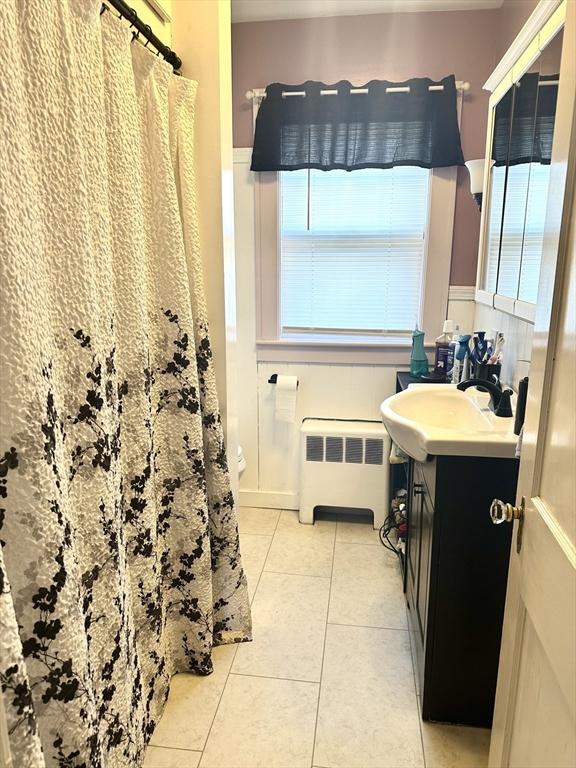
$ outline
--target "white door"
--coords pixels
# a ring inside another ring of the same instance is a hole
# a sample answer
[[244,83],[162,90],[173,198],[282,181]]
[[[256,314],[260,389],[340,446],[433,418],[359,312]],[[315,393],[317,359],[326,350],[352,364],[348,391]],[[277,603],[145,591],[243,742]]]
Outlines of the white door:
[[575,768],[576,764],[576,197],[574,193],[576,150],[576,137],[574,104],[576,88],[576,2],[569,2],[565,30],[555,139],[551,172],[553,201],[547,210],[546,234],[535,329],[528,402],[516,505],[526,498],[520,553],[515,548],[520,523],[515,522],[490,757],[490,768]]

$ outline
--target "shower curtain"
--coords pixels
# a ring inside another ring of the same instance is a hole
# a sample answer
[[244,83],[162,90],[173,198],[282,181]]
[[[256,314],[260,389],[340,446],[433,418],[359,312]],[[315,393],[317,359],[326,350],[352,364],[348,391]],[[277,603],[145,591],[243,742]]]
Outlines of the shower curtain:
[[18,768],[133,768],[141,764],[144,748],[162,711],[171,675],[181,670],[210,674],[212,645],[250,640],[250,614],[217,400],[203,294],[195,199],[193,130],[196,83],[174,76],[170,67],[133,38],[128,25],[94,0],[3,0],[0,10],[0,194],[1,271],[0,550],[0,681],[13,764]]

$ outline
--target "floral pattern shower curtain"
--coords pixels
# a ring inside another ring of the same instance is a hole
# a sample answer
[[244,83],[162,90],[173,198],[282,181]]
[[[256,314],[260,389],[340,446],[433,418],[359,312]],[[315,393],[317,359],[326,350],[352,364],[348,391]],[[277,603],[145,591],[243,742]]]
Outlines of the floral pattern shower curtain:
[[212,645],[250,640],[250,615],[218,407],[206,319],[196,221],[193,152],[195,83],[174,76],[169,66],[133,40],[128,26],[109,11],[100,16],[100,0],[3,0],[0,10],[0,170],[1,296],[0,591],[0,680],[12,759],[17,768],[133,768],[141,763],[144,748],[162,711],[171,675],[180,670],[210,674]]

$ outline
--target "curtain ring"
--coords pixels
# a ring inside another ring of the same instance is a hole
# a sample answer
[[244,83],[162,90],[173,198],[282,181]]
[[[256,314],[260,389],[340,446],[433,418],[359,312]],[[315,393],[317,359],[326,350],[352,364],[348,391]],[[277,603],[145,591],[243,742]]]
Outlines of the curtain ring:
[[130,8],[131,13],[130,22],[130,28],[134,25],[138,17],[138,15],[135,9],[134,8]]
[[[151,25],[145,25],[145,28],[151,36],[152,33],[152,30],[150,26]],[[144,47],[147,47],[150,42],[149,38],[148,38],[145,43]]]
[[136,41],[134,40],[138,41],[140,36],[140,32],[137,30],[136,30],[132,32],[132,42]]

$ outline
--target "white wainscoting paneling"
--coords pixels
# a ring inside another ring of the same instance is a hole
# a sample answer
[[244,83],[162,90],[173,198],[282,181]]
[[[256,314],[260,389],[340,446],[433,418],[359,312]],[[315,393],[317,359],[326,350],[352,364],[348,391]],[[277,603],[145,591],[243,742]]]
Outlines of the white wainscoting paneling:
[[254,210],[254,188],[253,175],[249,169],[252,150],[234,149],[235,244],[236,252],[236,286],[238,386],[238,417],[239,443],[242,447],[247,464],[240,483],[241,489],[247,488],[258,489],[258,472],[259,456],[258,433],[258,382],[255,346],[256,328],[256,300]]
[[[244,451],[247,467],[240,481],[240,503],[244,505],[277,508],[298,508],[299,428],[303,418],[380,419],[379,406],[383,399],[394,393],[396,371],[409,369],[409,350],[398,351],[397,359],[391,360],[389,353],[378,358],[378,352],[364,363],[303,362],[287,362],[277,358],[274,362],[256,362],[256,316],[255,231],[253,176],[249,170],[251,149],[234,149],[236,267],[237,293],[239,441]],[[275,387],[267,381],[273,373],[295,375],[299,378],[296,419],[293,425],[279,422],[274,417]],[[457,286],[450,289],[448,316],[458,324],[462,332],[473,332],[474,310],[474,288]],[[433,363],[433,352],[429,352],[429,360]]]
[[[260,459],[259,474],[259,490],[267,494],[278,492],[293,495],[298,493],[299,475],[300,425],[305,418],[362,419],[380,420],[379,404],[387,397],[395,392],[395,379],[397,368],[390,366],[352,366],[319,364],[275,363],[259,363],[258,368],[258,395]],[[295,423],[290,424],[275,420],[275,386],[267,381],[273,373],[297,376],[299,383]]]

